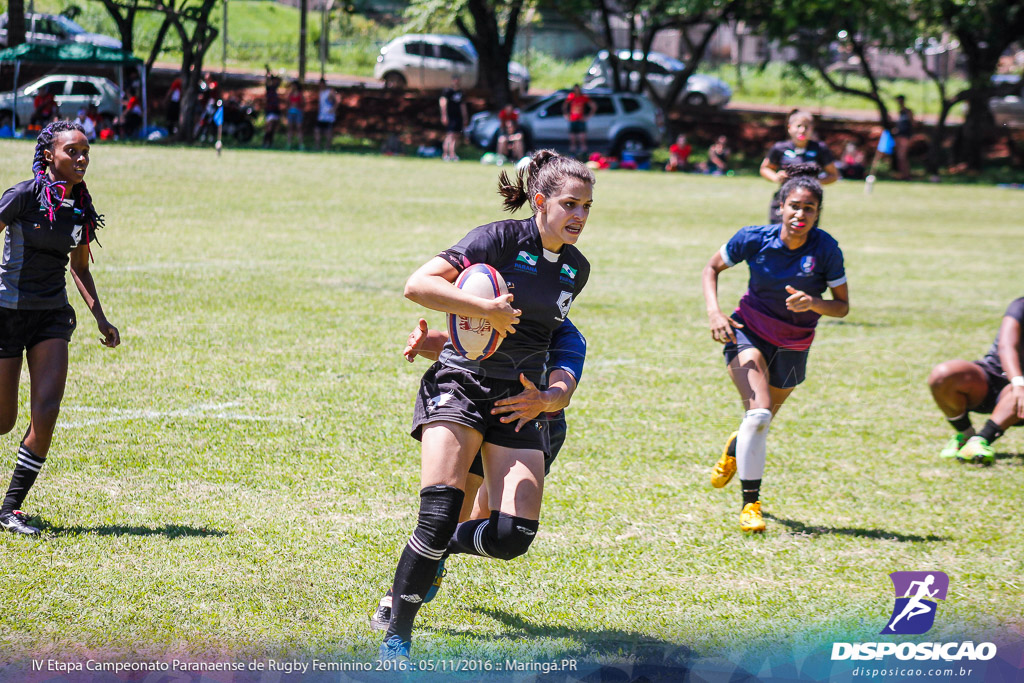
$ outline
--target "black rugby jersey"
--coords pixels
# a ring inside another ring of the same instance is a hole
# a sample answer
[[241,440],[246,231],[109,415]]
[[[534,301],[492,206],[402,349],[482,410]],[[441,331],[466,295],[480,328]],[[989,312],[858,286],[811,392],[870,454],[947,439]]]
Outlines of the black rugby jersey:
[[[995,339],[984,360],[992,369],[1001,374],[1005,374],[999,355],[999,345],[1000,337],[998,331]],[[1010,317],[1016,320],[1024,327],[1024,296],[1011,302],[1005,312],[1003,317]],[[1019,357],[1024,358],[1024,347],[1024,338],[1022,338],[1022,343],[1018,345],[1017,353]]]
[[507,335],[496,352],[491,357],[481,361],[471,361],[455,352],[450,342],[446,344],[439,359],[443,364],[464,369],[475,374],[502,379],[517,379],[521,371],[534,383],[541,382],[546,357],[553,333],[568,316],[571,305],[589,280],[590,264],[575,246],[566,244],[558,254],[544,250],[535,220],[531,218],[523,220],[509,219],[478,227],[454,246],[438,255],[460,271],[474,264],[485,263],[492,266],[502,275],[514,297],[512,306],[523,311],[513,334]]
[[811,139],[803,150],[798,151],[792,141],[785,141],[774,144],[767,154],[767,158],[772,165],[781,168],[792,165],[808,163],[815,163],[823,169],[834,162],[834,157],[830,149],[826,145]]
[[[51,224],[42,200],[46,189],[35,190],[33,180],[27,180],[7,190],[0,198],[0,221],[6,225],[3,253],[0,263],[0,308],[34,310],[60,308],[68,303],[65,284],[70,252],[87,238],[83,229],[85,220],[81,209],[74,206],[69,190],[62,206],[55,210],[55,221]],[[87,232],[89,242],[96,238],[92,230]],[[61,188],[52,189],[60,196]]]

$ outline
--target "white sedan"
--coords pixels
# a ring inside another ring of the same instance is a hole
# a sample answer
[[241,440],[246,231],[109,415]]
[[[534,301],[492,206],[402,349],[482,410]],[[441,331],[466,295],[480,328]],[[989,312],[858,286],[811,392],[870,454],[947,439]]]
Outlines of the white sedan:
[[[34,111],[34,97],[46,88],[53,92],[63,118],[74,118],[79,109],[87,108],[91,104],[95,104],[102,115],[117,116],[121,108],[119,87],[107,78],[94,76],[74,75],[48,75],[33,82],[18,91],[15,126],[26,125]],[[14,110],[14,94],[10,92],[0,94],[0,112],[9,113]]]

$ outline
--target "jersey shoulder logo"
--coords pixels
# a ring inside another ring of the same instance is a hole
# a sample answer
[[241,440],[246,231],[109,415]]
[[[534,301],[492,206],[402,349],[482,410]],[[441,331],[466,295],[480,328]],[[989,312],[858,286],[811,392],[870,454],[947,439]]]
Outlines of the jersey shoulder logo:
[[570,292],[562,291],[557,300],[557,305],[559,309],[560,316],[555,318],[556,320],[563,321],[568,314],[573,300],[573,294]]

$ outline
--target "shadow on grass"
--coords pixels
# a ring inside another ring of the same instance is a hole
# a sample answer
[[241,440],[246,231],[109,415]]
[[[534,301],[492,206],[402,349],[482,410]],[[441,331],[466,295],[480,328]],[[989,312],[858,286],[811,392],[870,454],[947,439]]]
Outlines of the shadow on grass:
[[823,526],[812,526],[799,521],[776,517],[766,512],[763,516],[789,528],[795,533],[814,535],[831,534],[885,540],[896,540],[902,542],[943,542],[949,539],[931,534],[925,537],[913,534],[902,534],[880,529],[839,528]]
[[618,630],[591,630],[562,624],[534,623],[519,615],[491,609],[474,609],[473,611],[491,618],[505,626],[509,631],[498,636],[492,632],[485,634],[445,630],[453,635],[490,642],[499,639],[517,641],[527,638],[568,638],[581,641],[597,655],[612,655],[628,653],[639,660],[681,663],[693,658],[694,652],[686,646],[656,639],[641,633]]
[[183,525],[167,525],[155,527],[141,526],[110,525],[90,526],[62,526],[52,525],[38,518],[29,522],[38,527],[44,534],[52,536],[68,536],[87,535],[110,536],[164,536],[170,539],[185,537],[219,537],[228,535],[228,532],[213,529],[192,527]]

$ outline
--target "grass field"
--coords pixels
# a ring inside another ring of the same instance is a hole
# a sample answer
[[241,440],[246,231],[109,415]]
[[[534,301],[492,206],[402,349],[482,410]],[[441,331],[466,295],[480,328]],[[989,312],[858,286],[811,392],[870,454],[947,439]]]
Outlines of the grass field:
[[[874,641],[892,609],[892,570],[944,570],[951,590],[928,641],[1024,633],[1024,529],[1020,523],[1024,429],[1004,436],[993,468],[965,466],[936,457],[949,432],[923,382],[932,364],[951,357],[978,358],[989,347],[1007,302],[1021,295],[1018,249],[1024,193],[989,188],[882,183],[867,197],[858,183],[828,188],[822,223],[843,245],[853,306],[847,319],[821,322],[808,375],[773,425],[763,494],[770,527],[762,538],[740,535],[738,485],[717,492],[708,485],[709,469],[742,411],[706,325],[698,278],[705,261],[739,226],[763,222],[772,187],[758,179],[610,172],[599,175],[592,217],[580,244],[594,271],[571,316],[590,341],[586,374],[569,411],[570,436],[550,476],[539,538],[527,556],[507,564],[457,556],[437,600],[420,611],[416,656],[585,657],[596,660],[720,657],[757,670],[759,658],[832,640]],[[42,656],[372,658],[380,640],[365,622],[415,521],[419,450],[407,432],[420,373],[398,355],[407,333],[423,311],[400,296],[411,270],[475,226],[499,218],[494,168],[424,160],[246,151],[105,146],[95,148],[88,183],[106,222],[93,271],[110,320],[122,330],[123,347],[105,350],[81,301],[67,392],[53,450],[25,509],[39,515],[47,538],[35,542],[0,536],[0,663]],[[32,145],[3,141],[0,186],[27,178]],[[27,417],[27,380],[17,432],[0,438],[4,482]],[[733,305],[746,283],[745,268],[722,275],[722,307]]]

